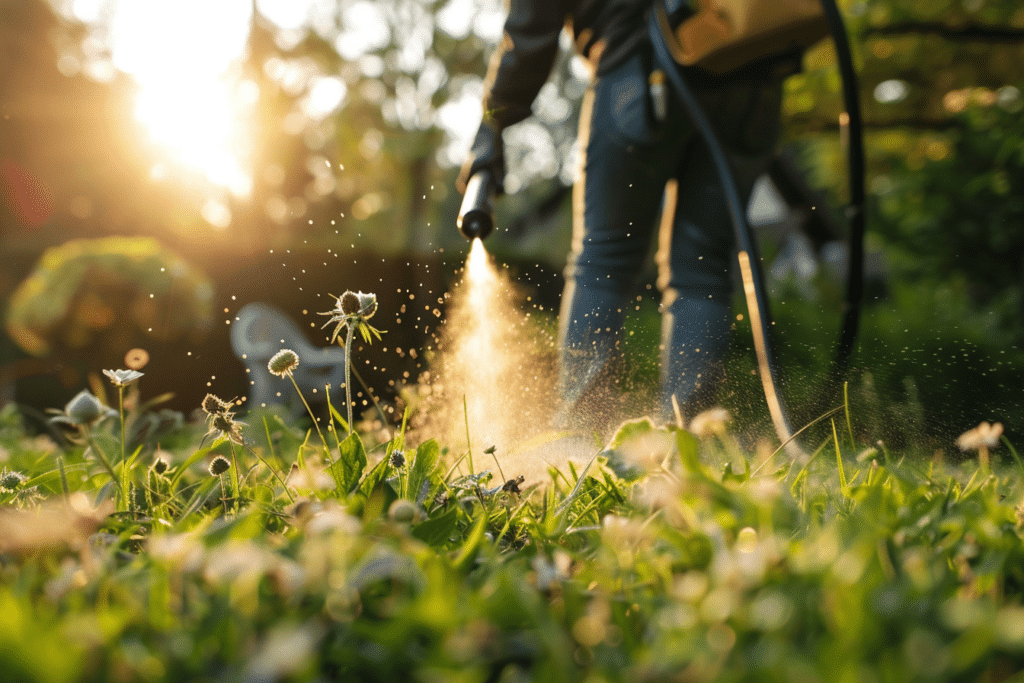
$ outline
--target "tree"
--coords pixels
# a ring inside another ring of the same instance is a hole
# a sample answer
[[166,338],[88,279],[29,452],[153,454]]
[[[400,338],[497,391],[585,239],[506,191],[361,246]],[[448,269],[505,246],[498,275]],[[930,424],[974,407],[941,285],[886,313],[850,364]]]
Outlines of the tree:
[[[891,255],[890,266],[901,275],[942,278],[954,273],[968,280],[979,304],[985,305],[998,294],[1018,289],[1024,248],[1017,227],[1024,218],[1019,197],[1022,166],[1019,150],[1024,119],[1023,80],[1018,67],[1024,57],[1024,7],[1011,0],[938,1],[925,4],[877,0],[843,3],[857,54],[868,139],[870,207],[869,229],[883,241]],[[788,138],[804,151],[805,168],[818,184],[831,189],[838,205],[843,195],[842,165],[836,138],[841,103],[830,45],[822,45],[808,54],[805,73],[787,82]]]

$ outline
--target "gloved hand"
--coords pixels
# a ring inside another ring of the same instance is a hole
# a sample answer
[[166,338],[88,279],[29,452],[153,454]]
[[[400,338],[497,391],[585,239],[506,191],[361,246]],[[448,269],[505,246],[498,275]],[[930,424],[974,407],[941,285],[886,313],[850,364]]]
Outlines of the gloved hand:
[[457,189],[464,194],[469,178],[478,171],[487,170],[491,172],[496,194],[504,194],[504,180],[506,172],[504,149],[501,128],[495,123],[486,119],[481,123],[466,160],[460,172],[457,182]]

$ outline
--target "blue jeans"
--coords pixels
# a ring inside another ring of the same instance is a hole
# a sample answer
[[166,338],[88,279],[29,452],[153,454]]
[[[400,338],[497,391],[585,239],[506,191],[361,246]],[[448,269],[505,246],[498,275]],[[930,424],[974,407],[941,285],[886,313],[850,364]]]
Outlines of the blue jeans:
[[[676,208],[669,234],[661,235],[656,256],[662,300],[661,419],[671,419],[673,395],[687,418],[705,406],[722,378],[722,361],[729,343],[734,235],[717,174],[701,139],[670,91],[668,115],[663,122],[655,120],[648,91],[649,57],[639,54],[592,84],[584,99],[579,138],[583,146],[582,171],[574,190],[574,231],[561,305],[559,339],[561,358],[559,386],[563,404],[559,420],[565,426],[591,428],[603,421],[602,410],[614,385],[613,362],[617,356],[625,313],[632,304],[662,211],[666,182],[675,177],[678,184]],[[743,200],[748,201],[755,179],[764,172],[778,137],[782,76],[760,75],[690,84],[708,114],[729,157]]]

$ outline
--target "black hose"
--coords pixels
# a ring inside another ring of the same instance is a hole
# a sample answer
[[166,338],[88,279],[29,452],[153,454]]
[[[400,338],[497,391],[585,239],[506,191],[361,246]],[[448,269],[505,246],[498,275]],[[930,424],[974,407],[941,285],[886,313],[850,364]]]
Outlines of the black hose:
[[[771,318],[757,246],[728,160],[706,115],[682,77],[666,37],[672,33],[664,7],[657,1],[649,19],[649,31],[656,58],[706,144],[720,179],[738,245],[738,255],[762,382],[772,419],[779,439],[790,445],[790,454],[801,454],[802,450],[793,440],[793,434],[778,385],[779,374],[770,333]],[[865,173],[863,134],[858,81],[843,20],[834,0],[820,0],[833,38],[842,79],[846,117],[850,192],[848,242],[847,284],[841,330],[829,376],[830,386],[835,387],[845,374],[858,332],[863,292]]]
[[863,297],[863,277],[865,218],[865,173],[866,169],[863,136],[863,125],[859,97],[859,85],[850,47],[842,16],[834,0],[820,0],[833,38],[843,86],[843,94],[847,117],[847,154],[850,200],[848,208],[848,242],[847,285],[844,304],[843,321],[830,374],[831,384],[838,384],[846,373],[858,331]]
[[671,34],[666,13],[660,3],[656,3],[649,19],[649,32],[657,60],[705,143],[718,174],[737,242],[739,259],[761,379],[769,409],[776,432],[781,441],[788,444],[791,454],[800,455],[802,451],[792,438],[793,434],[780,393],[777,389],[779,371],[776,363],[772,339],[768,331],[771,324],[771,316],[757,244],[746,218],[746,207],[742,200],[726,155],[702,107],[685,82],[665,40],[665,35]]

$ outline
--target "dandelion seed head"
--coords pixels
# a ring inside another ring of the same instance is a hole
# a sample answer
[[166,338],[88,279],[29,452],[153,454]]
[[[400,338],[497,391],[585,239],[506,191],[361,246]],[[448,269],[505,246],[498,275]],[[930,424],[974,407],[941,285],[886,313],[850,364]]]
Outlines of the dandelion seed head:
[[224,433],[229,433],[235,430],[236,424],[231,413],[224,412],[213,415],[211,425],[213,429],[220,431]]
[[338,300],[336,307],[345,315],[355,315],[359,313],[361,309],[361,303],[358,295],[351,291],[346,291]]
[[53,420],[79,426],[90,425],[98,421],[106,415],[106,411],[99,399],[87,390],[82,390],[66,404],[63,414]]
[[403,452],[400,450],[396,450],[392,452],[390,457],[390,461],[393,467],[397,469],[401,469],[406,463],[406,459]]
[[15,471],[5,472],[0,477],[0,489],[8,491],[14,491],[27,479],[25,475]]
[[321,315],[330,316],[329,320],[321,327],[325,328],[334,323],[335,327],[331,337],[332,344],[338,337],[342,329],[348,327],[352,331],[358,330],[365,341],[369,344],[373,336],[379,338],[383,332],[368,325],[366,321],[376,313],[378,306],[375,294],[360,292],[356,293],[349,290],[336,299],[335,307],[331,311],[318,313]]
[[209,471],[212,476],[218,476],[228,471],[231,466],[227,458],[223,456],[216,456],[211,462],[209,466]]
[[271,374],[282,378],[290,375],[299,365],[299,357],[295,351],[288,349],[282,349],[271,358],[268,364],[268,369]]
[[204,412],[211,416],[226,412],[232,407],[231,403],[223,400],[209,392],[204,398],[201,405]]

